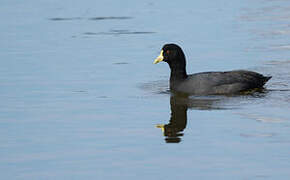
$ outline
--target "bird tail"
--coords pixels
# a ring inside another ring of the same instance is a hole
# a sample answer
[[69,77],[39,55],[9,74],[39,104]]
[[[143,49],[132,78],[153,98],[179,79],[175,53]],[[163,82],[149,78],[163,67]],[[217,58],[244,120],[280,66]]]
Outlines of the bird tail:
[[264,76],[263,79],[263,85],[267,83],[266,82],[270,80],[272,77],[273,76]]

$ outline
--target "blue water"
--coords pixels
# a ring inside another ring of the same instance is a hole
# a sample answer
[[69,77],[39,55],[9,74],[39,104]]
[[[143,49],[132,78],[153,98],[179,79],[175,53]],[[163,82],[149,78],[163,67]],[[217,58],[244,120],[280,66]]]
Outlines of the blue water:
[[[290,72],[290,23],[290,2],[265,0],[249,1],[164,1],[115,1],[111,0],[91,1],[40,1],[32,0],[28,1],[2,0],[0,8],[0,87],[0,169],[1,179],[11,180],[68,179],[175,179],[180,178],[193,179],[287,179],[290,175]],[[187,58],[187,71],[191,73],[205,71],[222,71],[236,69],[252,70],[274,77],[267,83],[265,92],[241,96],[195,96],[187,98],[176,98],[168,92],[169,67],[164,63],[152,64],[164,43],[177,42],[183,49]],[[163,131],[161,127],[170,127]]]

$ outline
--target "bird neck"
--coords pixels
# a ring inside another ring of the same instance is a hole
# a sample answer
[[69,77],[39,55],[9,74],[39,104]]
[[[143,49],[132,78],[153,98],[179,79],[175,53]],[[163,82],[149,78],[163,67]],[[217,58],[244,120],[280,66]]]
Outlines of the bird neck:
[[184,53],[183,53],[181,49],[176,55],[175,58],[168,61],[167,61],[171,70],[170,81],[170,89],[173,89],[174,91],[174,87],[177,87],[178,85],[179,84],[188,77],[187,73],[186,72],[186,62]]
[[186,67],[185,68],[185,63],[178,63],[180,64],[175,64],[173,67],[170,63],[169,65],[171,70],[170,81],[181,80],[183,80],[187,78]]
[[170,89],[172,90],[176,90],[175,87],[177,87],[180,83],[186,79],[188,75],[187,74],[185,68],[184,66],[184,68],[180,68],[176,67],[176,64],[174,68],[171,68],[170,83]]

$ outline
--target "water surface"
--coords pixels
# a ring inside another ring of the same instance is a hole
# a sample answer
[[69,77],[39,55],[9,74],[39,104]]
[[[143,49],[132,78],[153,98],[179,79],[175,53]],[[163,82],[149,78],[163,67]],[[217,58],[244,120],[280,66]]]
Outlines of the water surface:
[[[212,179],[287,179],[290,175],[290,122],[290,72],[290,50],[289,46],[290,32],[289,15],[290,2],[265,0],[249,1],[194,1],[182,2],[169,1],[90,1],[25,1],[5,0],[1,2],[0,64],[0,170],[2,179],[24,180],[53,179],[175,179],[179,178]],[[151,64],[163,45],[173,42],[182,46],[188,60],[187,71],[191,73],[205,71],[222,71],[236,69],[252,70],[274,77],[267,83],[265,92],[239,96],[207,96],[175,97],[168,90],[169,69],[165,63],[156,65]]]

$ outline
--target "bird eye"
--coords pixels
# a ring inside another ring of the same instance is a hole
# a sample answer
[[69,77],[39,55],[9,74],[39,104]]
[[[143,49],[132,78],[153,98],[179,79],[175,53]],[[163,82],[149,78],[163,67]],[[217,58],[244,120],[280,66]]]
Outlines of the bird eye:
[[167,50],[166,53],[169,54],[170,54],[170,50]]

